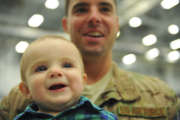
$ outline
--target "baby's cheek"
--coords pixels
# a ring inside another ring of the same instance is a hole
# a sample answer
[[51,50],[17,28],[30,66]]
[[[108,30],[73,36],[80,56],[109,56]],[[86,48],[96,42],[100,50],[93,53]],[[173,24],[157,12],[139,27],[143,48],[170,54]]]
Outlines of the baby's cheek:
[[82,82],[78,84],[77,82],[73,87],[74,91],[75,91],[80,94],[81,94],[84,88],[84,84]]

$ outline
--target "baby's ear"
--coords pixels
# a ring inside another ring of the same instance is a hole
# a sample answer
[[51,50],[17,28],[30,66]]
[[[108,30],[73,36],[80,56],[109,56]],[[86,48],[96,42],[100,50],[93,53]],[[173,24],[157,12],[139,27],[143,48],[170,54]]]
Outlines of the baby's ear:
[[31,98],[31,94],[27,85],[25,82],[21,82],[19,85],[19,89],[23,95],[24,95],[28,98]]
[[87,80],[87,74],[85,72],[83,75],[83,83],[86,84]]

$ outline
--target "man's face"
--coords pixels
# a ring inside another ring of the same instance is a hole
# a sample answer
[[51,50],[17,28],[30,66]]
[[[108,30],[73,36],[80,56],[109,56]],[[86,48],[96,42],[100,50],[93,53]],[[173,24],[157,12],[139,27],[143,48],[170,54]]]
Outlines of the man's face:
[[80,50],[83,55],[103,55],[108,54],[111,50],[114,42],[116,38],[116,34],[118,30],[119,26],[118,21],[118,17],[116,11],[116,7],[114,1],[115,0],[70,0],[68,15],[62,20],[63,24],[64,30],[70,34],[72,40]]
[[26,53],[25,61],[27,61],[25,64],[27,65],[25,73],[25,75],[29,91],[30,91],[30,97],[31,95],[33,99],[38,105],[40,110],[44,112],[60,110],[61,109],[65,109],[73,104],[78,100],[81,95],[82,91],[83,91],[84,77],[82,70],[81,58],[77,50],[73,45],[66,41],[60,40],[45,40],[39,43],[35,43]]

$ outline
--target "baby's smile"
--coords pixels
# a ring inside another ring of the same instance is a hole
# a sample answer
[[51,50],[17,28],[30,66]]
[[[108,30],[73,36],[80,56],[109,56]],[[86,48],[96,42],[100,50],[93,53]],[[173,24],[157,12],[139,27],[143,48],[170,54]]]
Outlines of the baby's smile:
[[60,83],[56,84],[51,85],[48,89],[50,89],[48,90],[54,91],[62,89],[66,87],[67,87],[67,85]]

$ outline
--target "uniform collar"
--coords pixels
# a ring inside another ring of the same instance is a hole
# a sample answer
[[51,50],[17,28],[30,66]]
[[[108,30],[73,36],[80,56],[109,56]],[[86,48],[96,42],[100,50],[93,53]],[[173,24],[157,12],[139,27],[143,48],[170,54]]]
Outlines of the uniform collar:
[[140,92],[138,90],[136,84],[135,86],[135,81],[134,81],[132,76],[129,72],[122,70],[114,63],[113,64],[113,65],[114,83],[113,81],[114,85],[115,86],[118,93],[122,98],[125,101],[130,101],[128,102],[138,100],[140,97]]
[[101,94],[100,99],[98,99],[95,103],[95,104],[100,105],[109,100],[110,99],[114,99],[118,101],[121,100],[127,102],[133,102],[139,99],[140,99],[140,93],[135,85],[134,81],[131,76],[130,74],[125,71],[121,70],[114,62],[112,65],[112,77],[114,77],[110,80],[103,93]]

